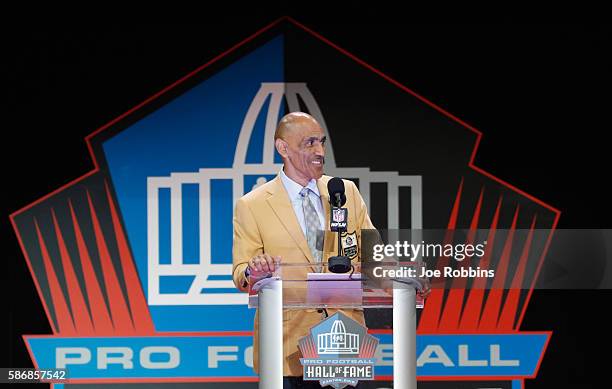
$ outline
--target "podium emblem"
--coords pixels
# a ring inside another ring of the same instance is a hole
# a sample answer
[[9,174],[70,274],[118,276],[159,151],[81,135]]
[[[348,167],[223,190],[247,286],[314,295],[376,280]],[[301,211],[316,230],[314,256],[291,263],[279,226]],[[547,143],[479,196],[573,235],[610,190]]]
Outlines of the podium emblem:
[[298,346],[303,356],[300,360],[303,366],[303,372],[304,380],[318,380],[322,386],[330,385],[338,389],[350,385],[354,386],[361,380],[374,380],[375,351],[379,340],[367,333],[367,328],[341,312],[337,312],[311,329],[309,335],[300,339]]

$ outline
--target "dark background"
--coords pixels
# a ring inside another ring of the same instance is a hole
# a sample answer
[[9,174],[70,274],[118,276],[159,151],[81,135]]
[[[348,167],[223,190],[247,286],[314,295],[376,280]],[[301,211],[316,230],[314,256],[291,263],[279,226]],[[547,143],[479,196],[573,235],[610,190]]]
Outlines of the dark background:
[[[475,164],[562,211],[559,228],[610,228],[607,183],[609,179],[609,124],[611,64],[606,53],[612,45],[609,27],[590,25],[427,25],[374,24],[363,22],[344,24],[297,18],[299,21],[484,133]],[[24,28],[3,36],[3,109],[2,137],[4,220],[1,224],[4,269],[1,273],[3,322],[9,327],[2,332],[2,366],[23,367],[32,366],[20,334],[47,334],[51,331],[7,215],[93,169],[83,137],[276,19],[272,17],[257,20],[229,20],[217,25],[103,26],[93,29],[65,29]],[[526,388],[581,387],[608,387],[604,367],[611,328],[603,314],[610,309],[611,291],[547,291],[534,291],[521,330],[553,330],[553,336],[536,380],[526,380]]]

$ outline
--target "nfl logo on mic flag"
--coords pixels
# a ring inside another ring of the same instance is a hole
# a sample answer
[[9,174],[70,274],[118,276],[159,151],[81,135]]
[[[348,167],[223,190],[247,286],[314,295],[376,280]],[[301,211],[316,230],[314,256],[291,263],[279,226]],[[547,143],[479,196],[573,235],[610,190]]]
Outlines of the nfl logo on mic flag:
[[330,223],[330,227],[331,231],[335,231],[342,230],[346,229],[347,225],[348,213],[348,209],[343,208],[332,207],[332,222]]

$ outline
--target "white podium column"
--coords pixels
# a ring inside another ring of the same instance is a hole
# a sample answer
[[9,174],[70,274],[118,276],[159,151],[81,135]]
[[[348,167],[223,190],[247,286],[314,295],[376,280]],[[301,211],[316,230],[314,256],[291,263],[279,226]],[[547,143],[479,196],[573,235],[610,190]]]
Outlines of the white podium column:
[[393,372],[394,388],[407,389],[417,389],[416,370],[416,292],[414,288],[407,285],[395,284],[393,292]]
[[282,280],[278,279],[271,281],[259,291],[258,302],[259,315],[258,319],[259,329],[259,388],[266,389],[282,389],[283,385],[283,321],[282,298]]

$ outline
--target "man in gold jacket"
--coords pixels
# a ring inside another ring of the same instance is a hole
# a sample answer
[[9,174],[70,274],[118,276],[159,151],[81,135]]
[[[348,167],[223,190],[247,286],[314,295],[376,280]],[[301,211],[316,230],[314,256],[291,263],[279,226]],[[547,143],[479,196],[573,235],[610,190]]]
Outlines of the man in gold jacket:
[[[283,169],[276,178],[254,189],[237,201],[233,223],[233,279],[237,288],[244,291],[248,290],[249,282],[272,270],[280,263],[292,263],[315,264],[319,261],[326,262],[328,258],[337,254],[337,235],[329,230],[330,205],[327,184],[331,177],[323,175],[325,136],[324,131],[312,116],[298,111],[282,117],[275,134],[275,146],[283,161]],[[321,312],[314,309],[283,310],[284,377],[300,377],[303,371],[299,359],[298,340],[307,334],[310,329],[324,318]],[[343,240],[346,255],[354,262],[360,261],[359,245],[362,229],[373,229],[365,204],[357,188],[353,182],[344,179],[346,199],[344,207],[348,209],[347,232]],[[254,367],[258,372],[258,323],[256,315],[254,333]],[[363,324],[363,310],[343,310],[344,313]],[[283,277],[289,271],[305,273],[295,275],[304,279],[308,268],[289,269],[283,268]],[[311,236],[314,219],[318,231],[318,240]],[[336,310],[329,309],[327,314],[332,315]],[[309,271],[316,271],[314,265]]]

